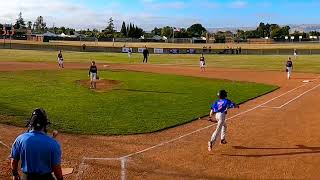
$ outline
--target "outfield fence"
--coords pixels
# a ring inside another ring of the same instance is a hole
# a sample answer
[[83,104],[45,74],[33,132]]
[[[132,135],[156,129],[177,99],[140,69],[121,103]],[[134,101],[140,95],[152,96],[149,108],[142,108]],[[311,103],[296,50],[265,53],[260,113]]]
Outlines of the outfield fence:
[[[123,44],[123,47],[119,46],[119,44],[108,46],[103,46],[98,44],[98,42],[90,41],[86,41],[76,42],[72,44],[64,44],[58,41],[56,43],[55,41],[48,43],[37,43],[27,42],[23,43],[14,41],[7,40],[6,42],[0,42],[0,49],[9,49],[32,50],[52,50],[56,51],[60,50],[69,51],[95,52],[104,52],[117,53],[128,52],[123,50],[123,48],[128,47],[132,48],[132,53],[141,53],[141,49],[147,44],[139,43],[140,47],[137,47],[137,45],[129,47],[132,44]],[[153,44],[152,47],[148,47],[150,53],[178,54],[202,54],[200,53],[209,54],[228,54],[233,55],[237,54],[248,55],[293,55],[293,49],[289,44],[287,48],[282,47],[277,49],[275,45],[268,48],[255,49],[249,48],[228,48],[226,43],[224,48],[224,46],[215,47],[203,49],[201,46],[189,46],[186,44],[176,47],[169,44],[167,49],[162,47],[166,47],[166,43],[162,43],[164,44],[159,44],[160,48],[156,48],[158,44]],[[307,48],[303,46],[297,50],[298,55],[311,55],[320,54],[320,46],[315,48]]]

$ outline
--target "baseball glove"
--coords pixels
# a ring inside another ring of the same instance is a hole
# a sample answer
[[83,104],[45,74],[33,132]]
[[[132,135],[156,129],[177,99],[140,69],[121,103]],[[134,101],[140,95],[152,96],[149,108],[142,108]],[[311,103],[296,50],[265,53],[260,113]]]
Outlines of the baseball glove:
[[286,72],[288,72],[288,69],[286,69]]

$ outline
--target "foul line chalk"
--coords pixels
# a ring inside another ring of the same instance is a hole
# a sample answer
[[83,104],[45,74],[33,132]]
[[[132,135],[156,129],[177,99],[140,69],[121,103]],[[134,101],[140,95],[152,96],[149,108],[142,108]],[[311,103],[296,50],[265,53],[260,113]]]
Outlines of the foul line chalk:
[[0,144],[4,146],[9,149],[10,149],[10,147],[1,141],[0,140]]

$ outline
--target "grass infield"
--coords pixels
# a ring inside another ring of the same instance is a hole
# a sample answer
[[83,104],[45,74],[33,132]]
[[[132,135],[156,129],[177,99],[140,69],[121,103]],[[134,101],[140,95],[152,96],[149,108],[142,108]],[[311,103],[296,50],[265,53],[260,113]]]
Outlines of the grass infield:
[[1,123],[24,126],[27,119],[34,108],[39,107],[44,107],[47,111],[54,128],[64,132],[86,134],[119,135],[143,133],[147,133],[161,130],[189,122],[208,113],[210,105],[216,98],[216,92],[220,89],[226,89],[229,93],[230,99],[234,100],[236,103],[240,103],[274,90],[278,87],[260,84],[219,80],[181,76],[123,71],[100,71],[100,77],[107,79],[120,81],[121,83],[112,90],[105,92],[98,92],[92,91],[87,88],[76,83],[78,80],[87,79],[87,71],[81,70],[72,70],[70,71],[35,71],[13,72],[0,72],[0,113],[12,118],[0,118]]

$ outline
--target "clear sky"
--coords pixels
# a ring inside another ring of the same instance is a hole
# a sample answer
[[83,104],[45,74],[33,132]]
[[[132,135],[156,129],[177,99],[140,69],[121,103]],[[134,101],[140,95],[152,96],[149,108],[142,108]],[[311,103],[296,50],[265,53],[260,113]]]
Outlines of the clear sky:
[[135,23],[139,26],[149,30],[156,26],[161,27],[166,25],[178,27],[187,27],[195,23],[202,23],[206,28],[227,27],[254,27],[261,21],[265,22],[283,24],[320,24],[320,0],[264,0],[260,1],[256,0],[9,0],[0,0],[0,23],[13,23],[17,17],[18,13],[21,11],[25,20],[35,21],[36,17],[42,15],[47,23],[47,26],[69,26],[77,29],[86,28],[96,28],[101,29],[106,27],[108,17],[113,17],[116,26],[118,29],[123,21]]

